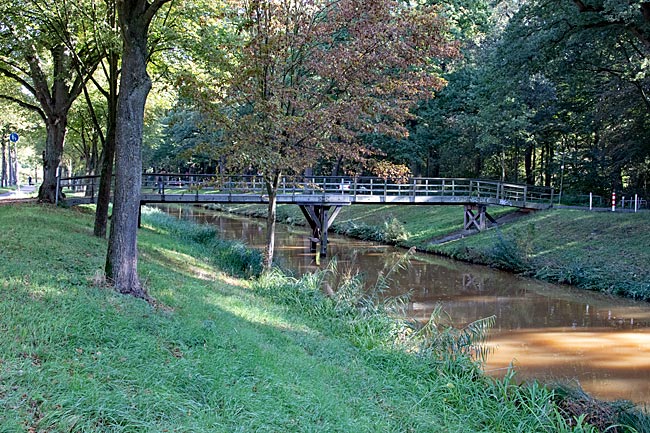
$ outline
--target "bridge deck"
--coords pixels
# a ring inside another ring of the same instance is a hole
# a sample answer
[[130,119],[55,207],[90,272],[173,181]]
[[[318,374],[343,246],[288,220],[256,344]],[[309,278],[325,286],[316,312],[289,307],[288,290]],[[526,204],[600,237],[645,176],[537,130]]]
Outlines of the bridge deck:
[[[552,206],[553,189],[487,180],[451,178],[414,178],[403,184],[392,183],[384,179],[363,177],[355,178],[327,176],[296,179],[283,178],[278,191],[277,200],[279,204],[293,204],[342,206],[356,204],[429,205],[495,205],[529,209],[545,209]],[[256,176],[228,176],[218,177],[206,175],[154,174],[144,173],[143,186],[140,197],[142,203],[233,203],[264,204],[269,202],[262,177]],[[98,178],[94,176],[60,179],[60,185],[70,202],[94,201],[94,195],[98,188]]]

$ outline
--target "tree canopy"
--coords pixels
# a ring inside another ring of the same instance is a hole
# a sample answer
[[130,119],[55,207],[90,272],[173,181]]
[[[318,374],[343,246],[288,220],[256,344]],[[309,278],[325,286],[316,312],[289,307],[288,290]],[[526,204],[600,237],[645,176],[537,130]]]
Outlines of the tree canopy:
[[[118,202],[118,227],[132,226],[136,203],[127,199],[139,186],[141,171],[152,168],[207,173],[243,172],[264,175],[271,206],[280,175],[380,173],[385,176],[483,177],[550,186],[568,196],[592,192],[605,195],[613,190],[649,196],[650,158],[650,3],[643,1],[576,0],[563,2],[544,0],[449,1],[347,0],[225,0],[217,3],[204,0],[117,0],[65,2],[22,0],[0,5],[0,97],[4,102],[33,112],[43,121],[42,138],[32,142],[44,144],[41,200],[54,201],[56,171],[66,157],[76,175],[103,172],[104,185],[110,185],[114,147],[123,162],[117,164]],[[105,236],[108,198],[98,205],[96,235]],[[117,263],[131,262],[136,250],[132,247],[126,257],[112,259]],[[124,284],[137,286],[133,271]],[[12,122],[8,113],[0,113],[2,123]],[[147,103],[153,74],[154,96]],[[131,247],[136,233],[129,227]],[[108,275],[116,275],[109,259]]]
[[405,122],[412,117],[411,109],[418,101],[430,98],[447,83],[441,76],[441,61],[457,56],[457,45],[448,34],[445,22],[433,6],[412,6],[393,0],[341,1],[312,0],[281,2],[232,2],[227,12],[223,30],[237,45],[216,75],[206,69],[209,87],[192,75],[183,77],[190,96],[201,101],[206,113],[224,132],[223,141],[212,145],[214,154],[225,157],[226,164],[239,170],[261,174],[265,179],[270,199],[270,215],[272,220],[275,193],[281,174],[300,175],[323,160],[343,158],[352,163],[362,163],[375,152],[364,137],[370,134],[401,136],[406,134]]

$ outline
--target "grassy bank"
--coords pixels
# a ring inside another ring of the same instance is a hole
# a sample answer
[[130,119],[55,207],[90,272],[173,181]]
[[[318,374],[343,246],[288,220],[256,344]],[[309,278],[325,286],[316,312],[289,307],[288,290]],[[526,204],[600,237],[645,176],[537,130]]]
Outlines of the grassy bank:
[[550,210],[535,214],[499,228],[442,245],[426,246],[427,250],[448,255],[455,258],[505,269],[553,282],[566,283],[579,287],[644,300],[650,300],[650,233],[647,229],[650,213],[621,213],[593,212],[577,210]]
[[[629,213],[592,212],[579,210],[557,209],[535,213],[481,233],[440,244],[433,242],[461,229],[463,210],[461,206],[350,206],[343,209],[334,226],[336,232],[358,238],[389,243],[444,255],[461,260],[490,266],[553,282],[570,284],[578,287],[637,299],[650,300],[650,233],[647,229],[650,216],[647,212]],[[296,206],[282,206],[279,212],[279,221],[303,224],[302,216]],[[231,206],[221,210],[261,217],[265,216],[265,208],[258,206]],[[492,215],[498,217],[511,211],[507,208],[490,208]]]
[[[399,245],[407,248],[414,246],[421,248],[433,239],[440,238],[462,229],[463,215],[463,206],[420,206],[362,205],[364,206],[347,206],[343,208],[333,224],[332,231],[341,234],[361,239]],[[228,204],[208,205],[209,208],[221,211],[260,218],[266,218],[266,207],[260,205]],[[278,222],[296,225],[306,225],[306,220],[296,205],[279,205],[277,215]],[[489,210],[495,218],[513,211],[504,207],[497,207]]]
[[[539,385],[517,387],[511,379],[497,380],[485,377],[467,355],[473,348],[462,342],[479,333],[480,327],[463,332],[429,327],[416,331],[406,323],[389,317],[383,307],[365,303],[354,279],[341,282],[333,270],[296,281],[275,273],[256,278],[258,258],[239,246],[214,240],[214,230],[179,222],[157,213],[144,215],[144,228],[139,232],[140,274],[156,305],[114,293],[100,278],[107,243],[92,236],[92,217],[79,209],[63,210],[30,205],[0,207],[0,330],[4,338],[0,339],[0,432],[299,432],[596,432],[585,421],[599,422],[602,430],[610,424],[637,424],[639,429],[617,427],[607,431],[644,431],[644,421],[636,411],[619,405],[582,415],[567,400]],[[319,288],[327,278],[339,289],[336,297],[325,297]],[[244,278],[235,278],[226,269]]]

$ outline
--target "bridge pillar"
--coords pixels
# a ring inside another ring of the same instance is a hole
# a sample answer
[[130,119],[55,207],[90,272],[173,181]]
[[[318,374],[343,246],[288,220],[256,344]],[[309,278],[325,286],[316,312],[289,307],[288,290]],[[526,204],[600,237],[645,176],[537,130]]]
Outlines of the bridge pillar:
[[310,248],[310,252],[316,252],[317,244],[320,243],[320,252],[321,256],[327,256],[328,231],[336,217],[342,208],[342,206],[300,204],[299,206],[311,229]]
[[463,207],[465,208],[464,217],[464,230],[470,230],[475,227],[477,230],[481,231],[487,228],[487,220],[493,223],[497,223],[495,219],[486,212],[487,206],[482,204],[474,205],[475,204],[469,205],[467,204]]

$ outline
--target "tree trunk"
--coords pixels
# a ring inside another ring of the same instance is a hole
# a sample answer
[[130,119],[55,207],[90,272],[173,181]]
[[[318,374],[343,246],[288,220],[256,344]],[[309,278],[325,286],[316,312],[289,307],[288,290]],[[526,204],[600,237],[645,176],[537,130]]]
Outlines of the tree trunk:
[[6,187],[8,186],[7,181],[7,167],[6,148],[6,144],[4,140],[0,137],[1,142],[2,140],[1,148],[2,146],[2,164],[0,182],[0,187]]
[[266,179],[265,182],[268,195],[267,232],[267,241],[264,258],[264,266],[266,269],[270,269],[273,263],[275,244],[275,234],[277,202],[277,194],[280,178],[280,172],[276,172],[271,179]]
[[[99,160],[98,153],[98,134],[94,134],[91,138],[91,145],[90,154],[86,166],[86,176],[94,176],[98,171]],[[94,179],[90,183],[86,185],[85,196],[89,198],[93,198],[97,192]]]
[[534,147],[532,143],[526,145],[524,158],[525,174],[525,183],[530,185],[534,185],[534,180],[533,159]]
[[[68,113],[73,101],[80,93],[84,79],[78,75],[71,87],[70,82],[70,54],[64,45],[60,44],[51,49],[53,68],[53,82],[49,91],[45,82],[41,82],[36,86],[39,90],[37,97],[42,103],[46,116],[45,120],[47,133],[45,153],[43,164],[43,178],[38,197],[39,201],[44,202],[54,203],[56,195],[56,180],[58,168],[62,157],[66,131]],[[30,63],[32,69],[38,69],[36,57],[32,57]]]
[[67,117],[67,111],[66,113],[48,118],[46,125],[47,136],[46,141],[46,148],[43,161],[43,176],[42,183],[39,189],[38,199],[40,202],[55,203],[57,181],[56,183],[57,172],[62,156],[66,131]]
[[554,150],[551,143],[547,142],[546,145],[546,154],[545,175],[545,179],[544,186],[551,187],[552,183],[553,173],[553,168]]
[[476,155],[474,159],[474,172],[473,177],[480,177],[481,175],[483,165],[483,161],[482,156],[479,149],[476,149]]
[[343,156],[339,156],[336,161],[333,167],[331,174],[331,176],[339,176],[339,173],[341,165],[343,160]]
[[166,0],[158,0],[151,4],[146,0],[122,0],[117,2],[120,27],[123,39],[122,70],[120,78],[120,90],[117,103],[117,118],[115,167],[116,171],[115,195],[105,272],[108,278],[119,292],[142,298],[149,299],[148,295],[140,283],[137,273],[137,263],[138,259],[137,242],[138,219],[140,206],[140,195],[142,179],[142,157],[141,152],[144,122],[144,110],[147,97],[151,87],[151,81],[146,69],[147,59],[147,40],[148,28],[154,14]]
[[500,157],[501,174],[500,177],[501,182],[505,182],[506,174],[506,158],[505,151],[502,149]]
[[106,139],[103,148],[101,162],[101,172],[99,190],[97,198],[97,202],[94,227],[94,235],[102,238],[106,238],[106,230],[108,218],[114,161],[115,160],[117,103],[118,95],[118,67],[119,57],[116,53],[109,55],[109,84],[108,109]]

